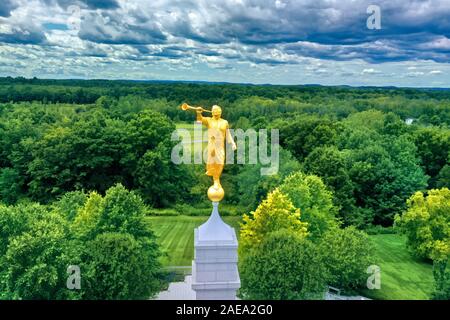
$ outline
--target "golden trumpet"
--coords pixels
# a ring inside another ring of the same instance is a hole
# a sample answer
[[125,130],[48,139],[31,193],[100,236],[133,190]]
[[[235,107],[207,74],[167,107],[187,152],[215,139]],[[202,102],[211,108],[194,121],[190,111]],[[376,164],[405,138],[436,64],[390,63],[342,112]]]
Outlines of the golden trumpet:
[[205,109],[201,107],[195,107],[191,106],[186,103],[184,103],[181,105],[181,109],[185,111],[188,110],[192,110],[196,111],[200,108],[201,111],[203,112],[212,113],[212,111],[208,110]]

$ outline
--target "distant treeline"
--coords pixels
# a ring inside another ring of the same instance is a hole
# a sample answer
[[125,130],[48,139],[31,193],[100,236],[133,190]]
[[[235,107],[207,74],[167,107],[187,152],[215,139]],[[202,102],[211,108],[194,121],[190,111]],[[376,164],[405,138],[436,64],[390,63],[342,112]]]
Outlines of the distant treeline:
[[193,102],[206,101],[224,101],[233,102],[240,98],[254,96],[272,99],[280,97],[295,99],[301,97],[303,101],[309,102],[318,97],[325,99],[331,96],[338,99],[343,99],[353,96],[363,99],[367,99],[382,96],[388,97],[403,96],[412,99],[430,99],[443,100],[450,99],[450,90],[437,88],[424,88],[366,87],[335,86],[331,87],[316,85],[261,85],[199,82],[152,81],[110,80],[59,80],[49,79],[0,77],[0,102],[39,101],[82,104],[87,103],[94,103],[100,96],[105,95],[116,98],[132,94],[137,94],[150,99],[164,98],[175,101],[181,101],[188,100]]
[[442,89],[386,88],[376,87],[349,87],[345,86],[327,87],[315,85],[305,86],[257,85],[174,82],[151,82],[116,80],[52,80],[17,78],[0,78],[0,103],[34,102],[51,103],[93,104],[103,97],[108,104],[117,103],[122,98],[130,96],[139,97],[139,104],[145,104],[145,100],[159,99],[166,103],[159,107],[159,111],[176,120],[186,121],[192,118],[187,113],[180,114],[176,107],[183,102],[207,107],[218,104],[224,107],[224,116],[235,123],[240,117],[262,117],[269,120],[277,117],[279,113],[301,112],[305,113],[333,115],[340,120],[353,113],[373,109],[397,114],[403,119],[410,118],[435,125],[450,124],[450,90]]

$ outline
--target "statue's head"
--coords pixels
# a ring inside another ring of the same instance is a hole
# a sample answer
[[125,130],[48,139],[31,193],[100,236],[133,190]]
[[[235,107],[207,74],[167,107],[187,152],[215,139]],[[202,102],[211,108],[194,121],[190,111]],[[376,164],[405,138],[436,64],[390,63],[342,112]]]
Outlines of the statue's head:
[[219,119],[221,117],[222,111],[221,107],[217,105],[214,105],[212,108],[212,114],[215,119]]

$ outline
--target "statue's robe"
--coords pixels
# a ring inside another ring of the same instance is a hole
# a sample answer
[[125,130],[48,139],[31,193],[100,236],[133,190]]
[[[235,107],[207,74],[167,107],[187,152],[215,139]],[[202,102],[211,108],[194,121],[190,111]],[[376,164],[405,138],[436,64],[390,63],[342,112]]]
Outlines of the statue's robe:
[[202,122],[208,129],[208,142],[207,151],[206,174],[210,176],[214,176],[219,177],[223,169],[225,162],[225,149],[226,131],[228,128],[228,122],[223,119],[216,120],[210,117],[203,117]]

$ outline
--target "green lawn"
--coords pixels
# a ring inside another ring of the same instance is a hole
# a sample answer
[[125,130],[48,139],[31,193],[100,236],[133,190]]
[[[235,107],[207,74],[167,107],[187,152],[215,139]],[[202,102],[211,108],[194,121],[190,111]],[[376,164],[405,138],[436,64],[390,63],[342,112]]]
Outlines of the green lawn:
[[[163,264],[166,266],[190,266],[193,259],[194,251],[194,228],[200,225],[206,221],[209,218],[205,216],[196,217],[190,216],[180,216],[158,217],[146,217],[149,224],[156,234],[160,244],[167,256],[162,259]],[[238,236],[239,223],[242,217],[230,216],[223,217],[224,221],[235,228],[237,234]]]
[[432,265],[428,263],[413,258],[406,249],[404,237],[394,234],[372,235],[371,237],[376,247],[376,260],[374,263],[381,267],[381,290],[363,290],[361,294],[374,299],[398,300],[401,299],[428,299],[433,289],[434,282],[432,272]]
[[[176,124],[176,128],[179,129],[186,129],[192,132],[193,132],[195,123],[195,115],[193,115],[192,122],[177,122]],[[205,130],[206,132],[206,127],[202,127],[204,132]]]
[[[388,300],[403,299],[428,299],[433,289],[433,280],[431,264],[412,258],[406,248],[404,237],[394,234],[370,235],[376,247],[375,259],[374,264],[381,267],[381,290],[362,290],[360,294],[373,299],[384,299]],[[167,255],[163,260],[164,266],[190,266],[193,258],[194,228],[205,222],[208,217],[176,216],[162,217],[146,217],[147,221],[158,237],[161,246]],[[225,222],[234,227],[238,236],[240,217],[229,216],[224,218]]]

